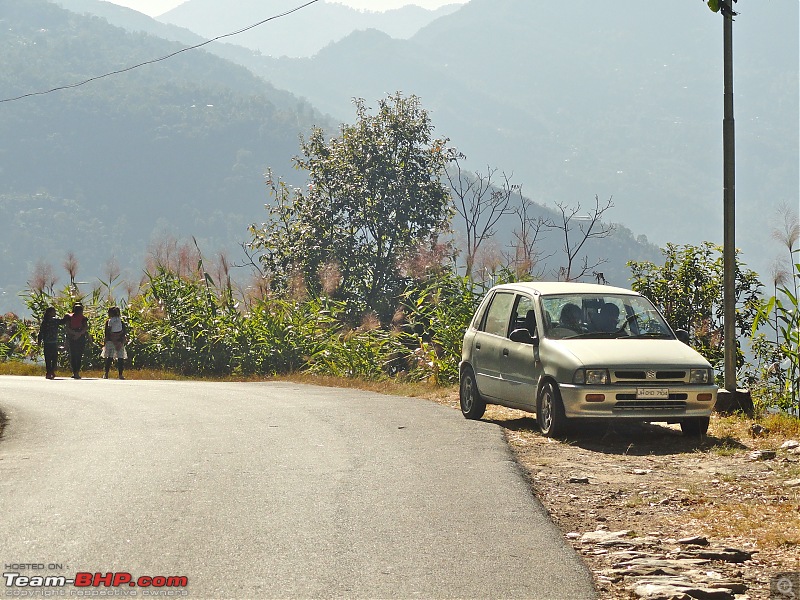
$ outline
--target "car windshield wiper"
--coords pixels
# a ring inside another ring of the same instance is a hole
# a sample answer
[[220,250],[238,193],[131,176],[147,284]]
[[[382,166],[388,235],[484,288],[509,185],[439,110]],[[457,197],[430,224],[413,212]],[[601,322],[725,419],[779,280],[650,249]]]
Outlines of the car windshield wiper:
[[620,337],[620,331],[609,332],[597,331],[587,332],[579,333],[573,336],[567,337],[562,339],[589,339],[593,338],[600,339],[604,339],[615,338]]
[[656,338],[673,339],[670,334],[662,332],[645,332],[638,334],[630,335],[623,330],[617,330],[610,332],[586,332],[574,335],[564,339],[627,339]]
[[669,339],[673,339],[673,336],[667,333],[663,332],[643,332],[629,337],[636,338],[654,338]]

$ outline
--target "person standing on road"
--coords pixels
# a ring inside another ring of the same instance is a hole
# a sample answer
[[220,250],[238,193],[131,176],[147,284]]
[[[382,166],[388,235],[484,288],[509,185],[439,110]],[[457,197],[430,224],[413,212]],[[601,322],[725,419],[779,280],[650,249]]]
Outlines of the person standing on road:
[[88,338],[88,320],[84,315],[84,307],[80,302],[76,302],[73,307],[73,312],[64,316],[63,321],[65,325],[67,336],[68,347],[73,379],[81,379],[80,373],[83,353],[85,349]]
[[109,375],[109,371],[113,361],[116,358],[119,379],[124,380],[123,372],[124,368],[124,361],[127,357],[125,346],[127,339],[127,329],[126,324],[122,321],[119,307],[110,307],[108,310],[108,318],[105,324],[104,345],[101,355],[104,360],[104,379],[108,379]]
[[59,329],[64,320],[58,318],[55,307],[50,306],[45,310],[37,337],[37,342],[43,349],[46,368],[46,379],[55,379],[55,372],[57,367],[59,343]]

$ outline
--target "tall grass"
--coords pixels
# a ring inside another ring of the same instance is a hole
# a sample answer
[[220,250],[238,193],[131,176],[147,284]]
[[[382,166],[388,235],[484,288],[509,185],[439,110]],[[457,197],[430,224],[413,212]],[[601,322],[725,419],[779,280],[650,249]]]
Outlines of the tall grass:
[[303,372],[340,377],[355,377],[375,381],[392,377],[446,384],[457,380],[462,337],[477,300],[469,282],[452,274],[441,274],[422,283],[412,283],[399,300],[395,323],[381,324],[373,314],[366,314],[360,326],[353,328],[351,310],[343,303],[327,297],[306,296],[299,298],[276,297],[269,295],[237,299],[229,281],[219,284],[204,270],[201,258],[195,268],[171,268],[160,263],[148,271],[138,291],[123,299],[115,298],[115,286],[101,282],[91,293],[84,294],[74,282],[60,291],[42,287],[28,291],[24,297],[34,319],[25,321],[11,314],[0,318],[0,360],[20,360],[34,357],[40,350],[35,344],[38,325],[47,306],[55,306],[59,315],[68,313],[75,301],[81,301],[90,323],[91,340],[84,357],[84,368],[100,368],[104,323],[109,306],[119,305],[129,330],[128,354],[131,367],[142,369],[161,369],[188,376],[269,375]]
[[[776,285],[775,294],[761,304],[752,327],[753,348],[758,363],[754,373],[750,375],[750,384],[772,404],[800,416],[800,297],[797,286],[800,281],[800,261],[793,264],[792,285]],[[758,331],[761,326],[772,327],[775,337],[774,342]],[[793,250],[791,255],[800,258],[800,250]]]

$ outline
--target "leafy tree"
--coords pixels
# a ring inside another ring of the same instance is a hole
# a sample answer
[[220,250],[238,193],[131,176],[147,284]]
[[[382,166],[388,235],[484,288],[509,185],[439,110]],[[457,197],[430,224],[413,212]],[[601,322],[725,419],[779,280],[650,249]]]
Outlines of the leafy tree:
[[354,125],[342,125],[339,136],[327,139],[322,129],[315,127],[307,140],[301,139],[302,156],[294,158],[296,168],[309,172],[306,189],[290,189],[282,182],[269,181],[277,203],[269,209],[271,219],[260,227],[251,227],[251,247],[262,252],[260,260],[275,290],[289,290],[300,281],[311,294],[326,293],[347,303],[354,315],[374,310],[384,321],[393,315],[396,300],[406,282],[400,268],[400,262],[427,245],[435,245],[438,234],[447,228],[451,217],[448,192],[441,182],[447,160],[446,140],[434,138],[431,119],[416,96],[405,97],[398,93],[380,101],[376,115],[370,114],[362,98],[355,100],[357,121]]
[[[720,364],[724,355],[723,316],[723,270],[722,247],[708,242],[698,246],[669,244],[660,250],[666,259],[661,267],[649,261],[629,261],[628,265],[632,272],[632,288],[646,296],[658,306],[673,328],[686,330],[689,334],[692,345],[713,364]],[[735,282],[737,303],[736,318],[736,331],[742,336],[749,335],[759,307],[759,291],[762,286],[755,272],[746,268],[737,260]],[[737,363],[741,366],[744,360],[740,349],[737,353]]]

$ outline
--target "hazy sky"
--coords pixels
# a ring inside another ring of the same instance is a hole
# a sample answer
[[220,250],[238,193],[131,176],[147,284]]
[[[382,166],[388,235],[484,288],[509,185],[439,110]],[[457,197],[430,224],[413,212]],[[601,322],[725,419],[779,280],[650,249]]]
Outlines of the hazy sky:
[[[427,8],[434,9],[447,4],[463,3],[467,0],[335,0],[339,3],[360,9],[366,9],[378,11],[396,8],[409,4],[413,4]],[[131,8],[151,16],[157,16],[183,3],[184,0],[108,0],[113,3]],[[297,0],[299,6],[307,0]]]

